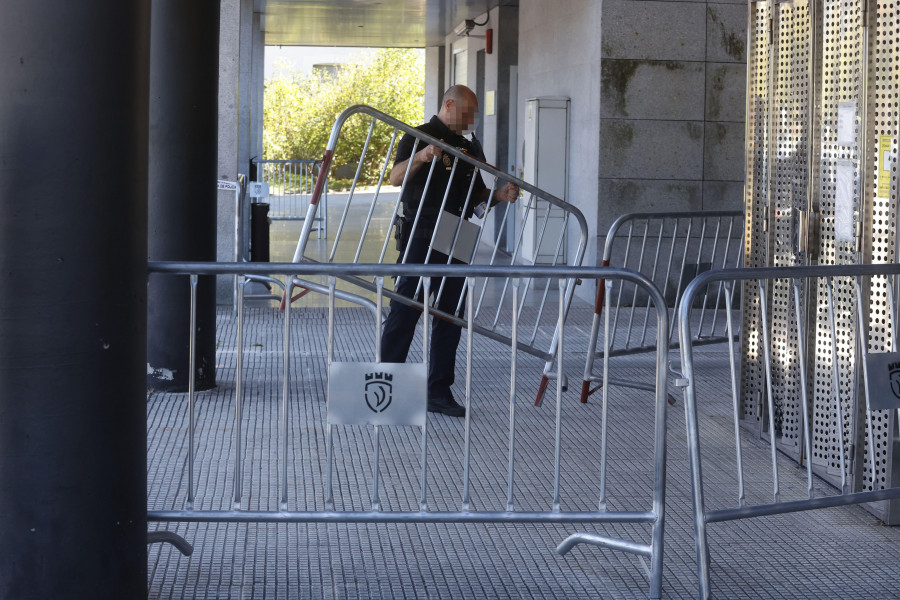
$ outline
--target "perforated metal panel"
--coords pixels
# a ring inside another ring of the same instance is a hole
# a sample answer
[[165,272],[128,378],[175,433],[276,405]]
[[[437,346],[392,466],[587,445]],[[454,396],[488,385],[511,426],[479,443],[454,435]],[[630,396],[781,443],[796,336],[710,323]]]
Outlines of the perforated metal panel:
[[[859,0],[825,1],[823,8],[821,135],[819,186],[821,225],[821,246],[818,258],[819,264],[851,264],[859,262],[856,237],[851,241],[838,241],[836,230],[840,197],[838,191],[838,173],[843,161],[849,161],[853,169],[852,205],[855,212],[860,213],[860,121],[855,121],[851,144],[840,143],[839,130],[847,125],[839,122],[842,102],[855,104],[858,115],[865,102],[863,91],[864,58],[863,37],[863,2]],[[822,467],[834,481],[840,481],[841,472],[839,423],[843,423],[843,441],[847,457],[853,440],[854,407],[857,385],[855,336],[857,327],[856,314],[855,281],[835,281],[833,289],[834,317],[837,328],[837,339],[833,339],[830,330],[829,300],[826,286],[822,283],[818,286],[816,301],[818,308],[815,325],[814,380],[812,420],[813,425],[812,454],[813,464]],[[838,382],[835,382],[834,347],[836,347]],[[847,470],[850,466],[846,461],[843,467]]]
[[[869,90],[867,108],[867,153],[873,157],[866,174],[865,193],[871,207],[866,216],[866,229],[869,233],[866,250],[872,263],[896,262],[898,191],[897,156],[900,131],[900,117],[897,110],[900,105],[900,2],[895,0],[890,2],[879,2],[875,11],[873,28],[875,33],[867,71]],[[870,490],[890,487],[890,477],[893,470],[892,452],[895,411],[876,411],[867,414],[866,435],[871,432],[871,442],[865,444],[862,484],[863,489]],[[875,278],[869,291],[868,351],[873,352],[894,351],[898,349],[896,324],[892,319],[899,313],[891,310],[892,301],[896,305],[896,298],[891,298],[891,287],[884,278]],[[892,286],[895,293],[899,281]]]
[[[769,200],[769,151],[770,79],[771,66],[769,24],[772,10],[768,2],[751,2],[750,7],[750,27],[747,70],[748,74],[747,105],[745,216],[746,238],[744,264],[748,267],[760,267],[769,265],[768,241],[766,217]],[[760,296],[756,285],[745,285],[742,294],[743,331],[742,340],[742,415],[745,423],[760,423],[760,399],[765,391],[765,377],[762,346]]]
[[[790,266],[807,264],[806,255],[800,249],[798,237],[798,216],[808,208],[809,160],[809,143],[811,30],[809,2],[799,1],[777,4],[773,32],[777,70],[774,94],[776,110],[774,117],[776,147],[774,177],[773,259],[775,266]],[[772,283],[772,372],[776,431],[781,449],[799,458],[802,440],[802,400],[799,382],[798,333],[792,281],[778,280]]]
[[[900,0],[824,0],[773,2],[750,3],[748,75],[746,223],[747,227],[746,266],[826,265],[897,262],[898,154],[900,128]],[[815,471],[837,484],[844,478],[854,490],[891,488],[897,411],[866,413],[861,384],[860,353],[855,341],[861,310],[869,352],[898,351],[898,333],[894,321],[900,313],[900,280],[892,287],[881,277],[866,283],[859,305],[855,280],[833,280],[831,295],[824,281],[805,292],[800,304],[808,303],[809,365],[797,363],[798,338],[791,281],[776,281],[767,288],[775,427],[781,450],[802,459],[802,402],[809,404],[812,424],[812,461]],[[744,287],[743,304],[742,412],[745,424],[765,434],[766,379],[763,358],[761,297],[755,284]],[[803,399],[799,387],[800,368],[809,373],[809,397]],[[809,216],[811,236],[801,226],[800,215]],[[809,239],[814,242],[806,254],[800,242]],[[839,194],[838,181],[847,183]]]
[[[805,254],[800,251],[797,225],[800,214],[808,208],[809,161],[810,75],[812,27],[808,0],[774,4],[758,2],[751,6],[751,45],[748,64],[748,86],[747,221],[755,226],[745,259],[747,266],[787,266],[807,263]],[[782,449],[798,457],[802,440],[797,329],[791,281],[775,281],[767,291],[768,311],[771,331],[770,346],[776,434]],[[757,287],[747,286],[744,293],[744,356],[743,381],[745,422],[759,426],[766,402],[765,369],[760,328],[762,324],[761,297]]]

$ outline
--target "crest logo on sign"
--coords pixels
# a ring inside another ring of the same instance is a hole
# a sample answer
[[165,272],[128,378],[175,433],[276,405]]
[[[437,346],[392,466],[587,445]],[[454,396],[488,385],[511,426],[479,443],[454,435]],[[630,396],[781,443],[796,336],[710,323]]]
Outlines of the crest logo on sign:
[[900,400],[900,363],[889,363],[889,373],[891,392]]
[[380,413],[387,409],[392,400],[392,385],[393,375],[389,373],[375,372],[365,374],[365,399],[368,406],[374,413]]

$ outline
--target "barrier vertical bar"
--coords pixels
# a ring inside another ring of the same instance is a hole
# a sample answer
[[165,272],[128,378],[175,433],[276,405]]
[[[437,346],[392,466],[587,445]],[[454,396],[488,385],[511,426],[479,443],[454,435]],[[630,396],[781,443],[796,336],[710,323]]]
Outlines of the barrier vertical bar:
[[600,494],[598,504],[598,510],[605,511],[607,502],[606,493],[606,477],[608,430],[608,379],[609,355],[611,346],[610,333],[610,310],[612,282],[608,277],[603,280],[606,292],[604,296],[604,341],[602,381],[601,434],[600,486]]
[[282,402],[281,413],[281,441],[282,451],[281,456],[282,462],[280,486],[281,493],[280,504],[282,511],[287,509],[287,418],[290,376],[290,345],[291,313],[290,309],[294,283],[292,276],[287,276],[285,298],[283,316],[285,322],[284,327],[283,352]]
[[[326,459],[327,463],[326,472],[326,496],[325,501],[326,509],[334,511],[333,478],[333,425],[326,417]],[[333,275],[328,275],[328,292],[327,355],[327,365],[331,365],[334,359],[334,321],[336,277]]]
[[766,378],[767,402],[769,433],[770,451],[773,474],[773,494],[774,502],[780,502],[780,490],[777,463],[777,452],[775,434],[774,407],[774,395],[772,387],[771,352],[768,331],[767,298],[764,280],[758,280],[758,286],[760,297],[761,326]]
[[518,277],[512,279],[512,291],[513,297],[512,306],[513,316],[511,326],[511,358],[510,381],[509,410],[508,486],[507,493],[507,512],[512,512],[514,508],[513,496],[514,490],[514,467],[515,445],[514,435],[515,427],[515,408],[518,328],[518,299],[520,280]]
[[472,380],[473,352],[473,332],[474,318],[473,311],[475,279],[469,276],[466,280],[467,327],[466,332],[467,346],[465,388],[465,405],[466,409],[464,431],[464,454],[463,487],[461,510],[467,513],[470,509],[470,459],[471,429],[472,395],[471,396]]
[[[426,419],[425,424],[422,428],[421,459],[421,485],[420,510],[424,513],[427,509],[427,440],[428,424]],[[429,303],[426,300],[423,304],[423,311],[424,315],[423,324],[423,354],[425,366],[425,372],[428,373],[431,359],[429,350],[432,320],[429,307]],[[431,283],[431,276],[420,277],[420,283],[423,283],[424,295],[423,299],[427,299],[430,295]],[[433,165],[435,161],[431,161]]]
[[237,324],[236,378],[234,428],[234,460],[233,509],[240,510],[242,491],[242,407],[243,385],[243,337],[244,321],[243,317],[244,295],[247,278],[243,275],[238,275]]
[[740,422],[740,402],[738,392],[738,375],[735,361],[733,343],[733,321],[731,313],[733,306],[733,290],[734,282],[726,282],[725,286],[726,292],[726,323],[728,339],[729,357],[729,363],[731,379],[733,419],[736,453],[736,462],[738,481],[738,506],[744,506],[746,502],[744,485],[742,447],[739,420]]
[[800,369],[799,369],[801,392],[800,398],[802,409],[804,436],[804,445],[806,457],[807,477],[807,496],[812,499],[813,493],[812,454],[811,439],[811,430],[808,400],[808,385],[806,367],[807,363],[805,318],[801,311],[800,296],[801,298],[800,280],[795,278],[793,283],[794,295],[794,300],[797,328],[798,354]]
[[193,510],[194,496],[194,454],[195,442],[194,438],[195,432],[195,384],[196,362],[196,311],[198,278],[197,274],[191,274],[189,279],[190,291],[190,311],[189,322],[190,326],[189,345],[189,374],[188,378],[189,414],[189,438],[188,461],[188,487],[187,510]]
[[840,450],[841,486],[842,493],[847,493],[846,467],[843,413],[840,398],[840,378],[837,349],[837,338],[836,323],[834,311],[833,284],[832,279],[829,275],[826,279],[826,285],[828,301],[828,310],[829,326],[833,341],[832,346],[832,386],[834,403],[837,413],[838,433]]
[[[376,424],[374,426],[374,448],[372,468],[373,472],[373,480],[372,497],[371,502],[373,511],[381,511],[381,505],[379,497],[380,471],[380,456],[381,426]],[[383,290],[383,277],[379,276],[375,278],[376,288],[375,342],[375,363],[381,363],[381,332],[382,334],[381,322]]]
[[869,380],[867,364],[868,350],[868,342],[866,332],[865,318],[863,312],[863,299],[861,281],[861,276],[856,276],[856,288],[858,324],[858,333],[857,337],[859,341],[861,357],[860,363],[862,367],[866,413],[865,417],[869,447],[870,467],[873,479],[873,489],[875,489],[875,478],[877,473],[875,463],[874,432],[872,428],[871,410],[869,389]]
[[557,330],[558,334],[557,370],[556,387],[556,410],[554,456],[554,496],[552,508],[553,512],[560,512],[561,430],[562,406],[561,400],[562,396],[563,368],[564,342],[565,299],[567,280],[559,278],[558,282],[559,290],[559,309]]

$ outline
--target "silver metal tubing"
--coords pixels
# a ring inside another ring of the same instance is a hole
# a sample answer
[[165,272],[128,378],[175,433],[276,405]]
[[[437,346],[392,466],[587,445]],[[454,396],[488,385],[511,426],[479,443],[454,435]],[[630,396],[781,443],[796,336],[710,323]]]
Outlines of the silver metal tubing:
[[706,522],[710,523],[796,512],[865,503],[900,498],[900,487],[886,489],[867,492],[841,494],[780,503],[711,511],[706,514]]
[[243,387],[243,336],[244,320],[243,316],[244,292],[247,280],[245,276],[238,274],[237,323],[237,332],[235,398],[234,428],[233,507],[236,511],[240,509],[242,490],[242,475],[241,471],[242,463],[242,409]]
[[471,418],[473,406],[472,397],[472,386],[473,348],[473,323],[474,319],[473,310],[474,278],[468,277],[466,281],[467,294],[466,295],[468,326],[466,334],[467,339],[465,390],[465,405],[466,409],[464,431],[463,483],[461,507],[462,512],[470,511],[470,480],[471,440]]
[[323,295],[327,295],[332,292],[337,298],[360,306],[369,309],[373,314],[377,314],[377,308],[375,303],[371,300],[360,295],[345,291],[336,289],[332,291],[329,287],[315,282],[297,277],[293,277],[293,284],[294,286],[311,290]]
[[[333,465],[334,461],[333,450],[333,425],[330,423],[326,423],[326,481],[325,490],[326,494],[325,503],[327,509],[334,510],[333,480]],[[328,298],[327,364],[332,364],[334,361],[334,330],[335,320],[334,316],[335,306],[335,295],[336,277],[332,275],[328,277],[328,287],[329,291]]]
[[[617,327],[620,308],[622,303],[622,295],[625,282],[623,280],[619,280],[618,290],[616,294],[616,300],[615,311],[613,318],[612,330],[613,332],[617,331]],[[631,249],[631,244],[633,237],[634,223],[633,221],[629,223],[629,230],[625,250],[625,254],[622,265],[627,268],[629,263],[628,261]],[[616,342],[616,337],[614,334],[612,340],[612,345],[615,346]]]
[[194,480],[195,442],[194,438],[195,432],[195,385],[196,363],[196,311],[198,278],[197,274],[191,274],[189,279],[190,291],[190,311],[189,324],[190,328],[189,341],[189,370],[188,385],[189,435],[188,460],[188,494],[186,508],[193,511],[194,495]]
[[513,278],[512,283],[512,292],[513,296],[512,307],[513,312],[512,327],[512,344],[510,376],[509,415],[508,458],[508,468],[507,511],[512,512],[514,508],[514,475],[515,453],[515,438],[514,434],[515,426],[516,373],[517,362],[518,314],[518,308],[519,278]]
[[[629,315],[625,346],[626,348],[630,348],[630,343],[632,331],[634,316],[637,303],[638,291],[638,287],[634,285]],[[643,265],[647,242],[649,229],[649,222],[644,223],[644,231],[641,238],[640,251],[638,261],[637,271],[642,272]]]
[[554,495],[552,507],[553,512],[560,512],[560,486],[561,452],[562,412],[562,399],[564,340],[564,325],[566,312],[565,307],[566,280],[561,278],[558,282],[559,290],[559,299],[558,330],[559,343],[557,355],[556,404],[555,434],[554,445]]
[[[663,229],[663,223],[660,223],[659,234],[657,238],[656,250],[655,250],[650,278],[653,281],[655,281],[658,267],[662,241]],[[648,295],[639,345],[643,346],[646,340],[650,313],[651,299]],[[649,230],[649,221],[647,226]]]
[[[693,218],[688,218],[687,230],[685,234],[685,239],[684,248],[681,259],[681,265],[679,269],[678,283],[676,285],[676,293],[675,300],[676,306],[678,306],[682,297],[682,285],[684,278],[687,257],[689,249],[689,242],[693,228]],[[670,324],[674,331],[674,329],[676,320],[674,318]],[[669,340],[672,337],[670,332]]]
[[[380,478],[381,448],[381,425],[373,425],[374,433],[373,447],[374,446],[372,469],[373,473],[372,494],[371,505],[373,511],[381,511],[381,505],[379,496]],[[377,315],[375,321],[375,363],[381,363],[381,321],[383,290],[383,277],[376,277],[375,282],[377,289],[376,299],[377,309]]]
[[861,279],[860,277],[856,277],[856,290],[858,325],[858,339],[861,356],[861,364],[863,376],[864,387],[863,387],[866,410],[865,418],[867,429],[867,436],[869,445],[868,450],[870,461],[870,467],[873,480],[873,490],[875,487],[875,479],[877,473],[875,463],[874,433],[872,428],[871,409],[869,388],[869,377],[867,364],[868,352],[868,341],[865,329],[865,321]]
[[726,316],[729,352],[729,361],[731,381],[733,418],[738,486],[738,506],[744,506],[746,502],[744,483],[744,475],[740,429],[740,404],[737,368],[733,348],[733,328],[731,311],[733,304],[733,294],[734,282],[725,282],[727,303]]
[[608,431],[608,391],[610,382],[608,377],[609,369],[609,357],[611,344],[610,325],[610,310],[612,282],[609,278],[603,281],[606,288],[604,314],[603,362],[602,379],[601,435],[600,484],[598,510],[605,511],[607,507],[606,481],[607,465]]
[[[435,224],[432,230],[428,246],[426,252],[424,263],[428,264],[430,260],[437,235],[443,218],[447,203],[459,160],[457,156],[453,162],[447,184],[445,188],[444,193]],[[418,296],[422,286],[421,278],[418,283],[414,297]],[[423,199],[419,207],[420,213],[424,206],[424,194]],[[437,307],[437,298],[434,303]],[[438,161],[433,160],[432,164]],[[475,178],[473,177],[473,184]],[[428,298],[428,296],[423,297]]]
[[[358,262],[363,248],[366,236],[378,199],[385,175],[393,150],[397,134],[397,130],[395,129],[383,164],[372,200],[370,204],[368,213],[364,222],[358,245],[353,262]],[[385,245],[391,237],[391,232],[389,228],[386,234]]]
[[148,511],[148,522],[218,522],[243,523],[448,523],[653,523],[658,516],[652,512],[562,512],[558,513],[536,512],[449,512],[427,511],[413,512],[387,511],[381,512],[335,511],[296,512],[290,511]]
[[[420,199],[410,232],[410,240],[414,236],[418,229],[419,224],[425,201],[425,199],[430,188],[430,185],[437,161],[433,160],[430,164],[428,173],[421,198]],[[402,263],[404,264],[408,264],[408,255],[410,250],[411,244],[407,244],[403,254]],[[412,163],[411,159],[408,163],[408,168]]]
[[[524,239],[524,233],[527,227],[532,214],[534,214],[537,219],[536,208],[537,201],[533,193],[529,198],[528,202],[525,206],[525,213],[522,220],[523,224],[521,232],[517,232],[517,237],[513,254],[509,264],[516,264],[520,254]],[[511,280],[507,278],[501,291],[496,313],[491,328],[496,329],[500,316],[502,308]],[[519,314],[514,309],[513,314]]]
[[584,533],[572,534],[557,547],[556,552],[561,555],[565,555],[576,545],[580,543],[585,543],[598,546],[628,552],[649,558],[652,554],[652,546],[644,544],[638,544],[612,538],[608,538],[597,535]]
[[780,501],[780,490],[777,463],[777,454],[774,413],[774,395],[772,387],[771,352],[768,331],[767,299],[765,281],[761,279],[758,283],[760,298],[761,327],[766,378],[766,383],[769,435],[773,482],[773,497],[775,502]]
[[843,493],[848,493],[847,480],[847,467],[845,454],[844,425],[843,413],[840,396],[840,373],[837,348],[837,331],[834,310],[833,287],[832,277],[826,277],[826,284],[828,303],[828,311],[829,327],[833,342],[831,347],[832,353],[832,381],[833,403],[836,413],[835,420],[838,426],[838,436],[841,479],[841,488]]
[[[808,385],[806,369],[801,365],[807,365],[805,316],[801,311],[801,288],[799,279],[793,279],[794,300],[797,328],[798,357],[801,368],[799,370],[801,393],[800,398],[808,398]],[[811,439],[811,427],[808,402],[801,401],[803,424],[804,443],[807,472],[807,496],[812,499],[813,493],[812,454]]]
[[[427,511],[427,475],[428,435],[428,422],[426,417],[425,423],[422,427],[421,458],[421,485],[419,506],[421,511]],[[423,360],[426,373],[430,372],[430,341],[432,322],[432,318],[427,301],[423,307],[424,316],[423,321]],[[430,295],[431,283],[431,276],[425,276],[420,278],[420,282],[424,287],[424,293],[426,298]]]
[[[470,181],[461,216],[455,228],[447,257],[446,264],[452,264],[455,250],[466,212],[467,212],[471,199],[472,192],[476,178],[474,175]],[[447,279],[443,278],[439,286],[434,302],[435,307],[439,306],[446,283]],[[460,308],[463,301],[462,293],[457,301],[456,307],[453,314],[458,314]],[[433,236],[432,243],[435,241]],[[437,232],[435,231],[435,237]]]
[[[488,285],[490,281],[485,279],[479,295],[479,299],[475,309],[475,318],[479,315],[481,310],[482,304],[484,300]],[[494,266],[498,254],[501,236],[497,235],[494,244],[489,264]],[[507,220],[510,216],[512,203],[506,203],[504,214],[502,221],[501,229],[505,229],[507,225]]]
[[[478,248],[480,244],[484,230],[484,226],[491,212],[492,207],[489,201],[482,220],[482,221],[478,229],[478,233],[476,239],[475,248]],[[454,314],[459,314],[465,297],[461,295]],[[488,198],[492,198],[495,190],[496,181],[494,179],[488,193]],[[461,221],[456,234],[458,236],[461,225]],[[499,243],[499,236],[497,236],[497,243]],[[454,249],[456,241],[454,238]],[[508,205],[511,203],[505,203]],[[449,264],[452,261],[448,261]]]
[[[549,295],[551,279],[547,278],[541,300],[539,304],[532,333],[528,341],[529,344],[533,344],[537,336],[542,317],[546,304]],[[562,245],[565,239],[566,235],[560,235],[557,241],[557,245],[552,265],[556,267],[561,256]],[[551,348],[550,353],[555,355],[556,351],[555,344],[556,342],[555,337],[551,344]],[[563,230],[565,230],[568,224],[568,214],[563,219]],[[568,309],[568,302],[565,309],[567,315]]]
[[287,459],[288,439],[287,435],[288,429],[288,410],[290,379],[290,346],[291,324],[291,300],[293,289],[293,283],[289,283],[286,287],[286,299],[283,315],[284,320],[282,394],[281,419],[281,433],[280,437],[282,466],[279,487],[281,491],[280,502],[282,511],[287,509]]

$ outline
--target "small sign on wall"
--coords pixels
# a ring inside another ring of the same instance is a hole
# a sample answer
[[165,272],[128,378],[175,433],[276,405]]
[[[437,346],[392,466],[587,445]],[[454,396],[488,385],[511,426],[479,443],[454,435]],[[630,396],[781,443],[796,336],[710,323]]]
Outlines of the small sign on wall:
[[399,425],[424,426],[426,421],[427,395],[427,376],[424,363],[348,363],[336,362],[329,365],[327,408],[327,422],[331,424],[354,425]]
[[891,352],[889,353],[876,353],[868,354],[866,364],[868,377],[869,401],[869,409],[874,410],[887,410],[900,408],[900,352]]

